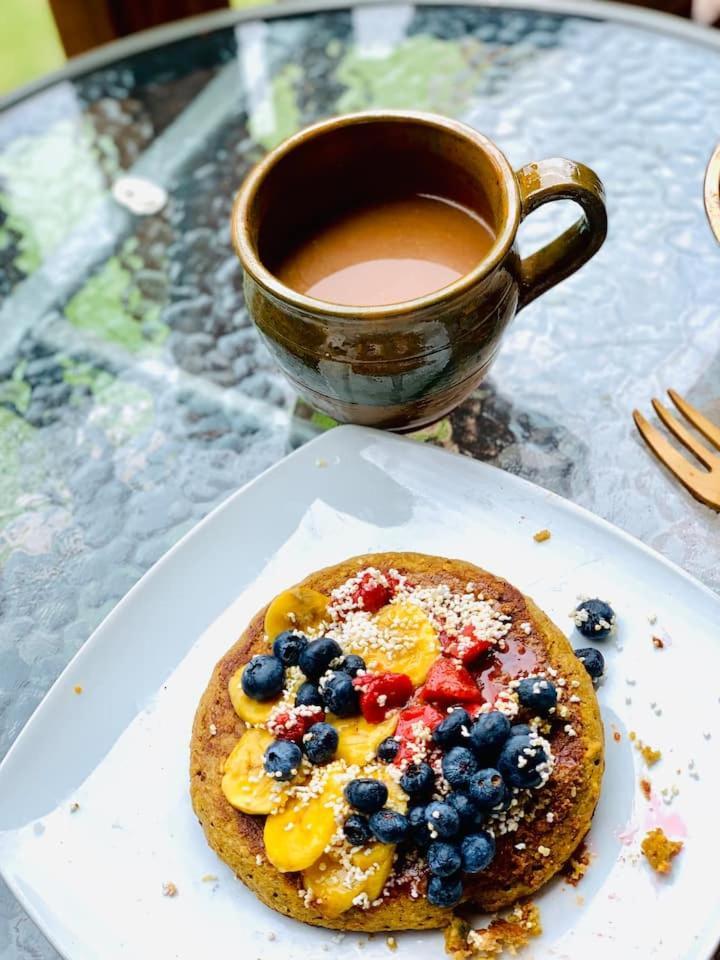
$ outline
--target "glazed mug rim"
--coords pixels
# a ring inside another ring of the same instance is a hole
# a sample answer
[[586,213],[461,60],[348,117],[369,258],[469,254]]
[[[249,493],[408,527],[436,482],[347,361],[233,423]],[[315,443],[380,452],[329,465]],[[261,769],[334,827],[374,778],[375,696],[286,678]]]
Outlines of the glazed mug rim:
[[[305,128],[285,140],[267,154],[249,173],[234,198],[231,219],[231,237],[233,246],[244,270],[256,283],[277,300],[302,312],[338,321],[377,320],[397,318],[441,305],[472,290],[502,263],[514,243],[521,217],[521,199],[515,173],[507,158],[494,142],[468,125],[456,120],[428,112],[400,110],[373,110],[341,115],[320,121]],[[301,144],[344,126],[385,121],[391,123],[409,122],[435,128],[459,136],[474,147],[483,151],[498,175],[497,187],[502,193],[503,221],[488,254],[470,271],[444,287],[420,297],[386,305],[356,306],[332,303],[302,294],[283,283],[262,263],[249,229],[251,207],[264,180],[277,163]]]

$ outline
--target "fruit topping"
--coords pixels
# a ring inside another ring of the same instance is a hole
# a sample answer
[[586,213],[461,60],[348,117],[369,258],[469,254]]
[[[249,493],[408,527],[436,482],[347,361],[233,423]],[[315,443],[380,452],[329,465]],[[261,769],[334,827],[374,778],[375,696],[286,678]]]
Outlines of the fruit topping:
[[270,655],[256,655],[251,659],[242,673],[241,682],[244,693],[252,699],[263,702],[272,699],[281,692],[284,684],[284,670],[283,665],[279,659]]
[[308,641],[306,637],[301,634],[291,631],[284,631],[277,636],[274,641],[272,647],[274,656],[278,658],[285,667],[294,666],[298,664],[300,653],[308,646]]
[[470,799],[481,811],[488,812],[504,801],[506,793],[506,787],[502,776],[498,770],[493,768],[487,768],[477,772],[468,783],[467,792]]
[[346,785],[344,792],[345,798],[353,808],[364,814],[373,814],[384,806],[388,798],[388,789],[386,785],[378,780],[371,778],[357,778]]
[[350,654],[343,657],[338,665],[337,669],[348,674],[352,677],[356,677],[359,672],[366,670],[366,664],[362,657],[355,654]]
[[415,800],[429,799],[433,792],[435,784],[435,775],[429,764],[422,762],[408,765],[401,777],[399,782],[400,786],[407,795]]
[[328,767],[317,769],[310,783],[295,796],[291,796],[280,813],[271,813],[266,819],[263,836],[266,853],[270,863],[282,872],[292,872],[306,869],[316,862],[330,842],[337,828],[334,810],[337,801],[341,801],[343,780],[336,769]]
[[364,657],[370,668],[377,672],[391,672],[408,675],[415,687],[423,683],[431,667],[441,653],[438,635],[429,618],[419,606],[405,601],[399,601],[381,609],[370,621],[367,640],[349,641],[349,646]]
[[467,873],[474,874],[482,871],[488,867],[494,858],[495,854],[495,842],[492,836],[485,831],[481,831],[467,836],[461,841],[460,849],[463,870]]
[[482,701],[482,695],[475,681],[469,671],[452,660],[444,657],[438,659],[431,667],[426,680],[422,695],[424,700],[438,703],[478,702]]
[[510,737],[506,742],[498,758],[498,770],[506,782],[513,787],[525,788],[538,786],[543,781],[544,775],[548,768],[548,756],[542,744],[533,741],[532,737],[520,735]]
[[303,882],[317,909],[324,916],[332,920],[358,903],[371,903],[379,897],[392,868],[395,847],[376,842],[350,852],[348,868],[347,859],[333,852],[324,855],[303,873]]
[[367,817],[354,813],[347,817],[343,826],[343,832],[345,837],[352,846],[363,846],[372,840],[372,834]]
[[460,825],[460,818],[455,808],[447,802],[441,801],[432,801],[425,809],[425,816],[432,839],[451,839],[459,833]]
[[315,765],[323,765],[328,763],[334,758],[339,742],[339,736],[337,730],[327,722],[319,722],[312,725],[302,739],[302,747],[309,761]]
[[465,664],[470,664],[476,660],[493,646],[493,641],[478,637],[475,628],[469,623],[455,636],[450,636],[443,631],[440,635],[440,641],[446,656],[459,659]]
[[378,723],[383,721],[390,710],[405,705],[413,692],[413,685],[411,679],[406,674],[390,673],[366,673],[360,676],[355,677],[353,683],[359,694],[360,708],[365,719],[371,723]]
[[456,791],[451,791],[445,798],[448,803],[456,810],[460,819],[461,832],[465,832],[482,826],[485,820],[484,814],[479,810],[467,794]]
[[372,814],[369,820],[370,829],[379,842],[389,844],[396,844],[402,841],[408,833],[409,825],[408,819],[404,814],[388,808],[384,808]]
[[297,775],[300,769],[302,758],[302,752],[295,742],[287,740],[275,740],[265,749],[264,764],[265,770],[269,776],[281,781],[289,781]]
[[426,849],[431,840],[426,815],[426,806],[414,806],[408,811],[409,832],[409,836],[416,847],[421,851]]
[[305,681],[299,688],[296,695],[295,702],[295,706],[317,706],[322,708],[324,705],[324,701],[319,689],[317,686],[309,681]]
[[381,724],[369,724],[362,716],[340,719],[333,719],[333,726],[337,729],[340,739],[337,755],[338,759],[346,761],[350,765],[354,764],[361,765],[373,759],[380,743],[394,733],[397,725],[398,719],[397,715],[391,715]]
[[384,763],[389,763],[394,760],[400,748],[400,743],[395,737],[386,737],[379,745],[377,749],[377,759]]
[[433,875],[441,877],[447,877],[457,872],[461,867],[461,856],[457,847],[449,843],[442,841],[434,841],[428,848],[426,857],[429,870]]
[[508,718],[497,710],[484,714],[480,714],[473,723],[470,734],[470,743],[477,756],[489,761],[495,759],[510,734],[511,727]]
[[466,744],[470,731],[472,721],[467,711],[460,707],[455,707],[433,731],[433,741],[444,750],[453,746]]
[[532,729],[529,725],[525,724],[515,724],[511,726],[510,731],[509,737],[521,736],[528,737],[532,734]]
[[264,774],[264,755],[267,748],[272,742],[272,738],[267,731],[253,728],[246,730],[225,762],[221,788],[228,802],[235,808],[246,814],[268,814],[276,804],[274,797],[274,781]]
[[463,892],[463,888],[461,876],[457,873],[447,877],[432,876],[429,880],[427,890],[427,899],[432,905],[443,908],[448,908],[456,906],[462,898]]
[[472,751],[466,747],[457,746],[451,748],[442,760],[442,768],[444,777],[452,787],[458,788],[465,787],[470,779],[476,772],[478,768],[478,763]]
[[424,759],[432,732],[443,719],[443,715],[436,709],[430,705],[416,704],[404,708],[399,715],[395,736],[400,744],[400,748],[396,755],[394,762],[400,766],[409,760],[413,762]]
[[574,651],[575,655],[582,663],[590,677],[595,681],[600,680],[605,672],[605,663],[603,655],[600,651],[594,648],[581,648]]
[[242,682],[242,677],[248,665],[244,664],[232,675],[228,684],[228,692],[233,706],[240,719],[249,724],[263,724],[267,722],[279,697],[262,702],[247,696],[243,689]]
[[342,656],[342,651],[338,643],[330,637],[322,637],[310,642],[300,654],[298,663],[302,671],[309,680],[316,681],[327,671],[332,661]]
[[540,716],[547,716],[555,709],[557,702],[557,691],[555,686],[551,681],[539,676],[533,676],[521,679],[517,686],[517,692],[520,704]]
[[374,613],[389,603],[401,586],[405,584],[405,579],[394,570],[385,573],[375,568],[371,567],[361,571],[331,593],[331,612],[334,619],[342,620],[350,614],[359,611]]
[[337,716],[343,718],[352,717],[360,712],[359,697],[352,678],[346,673],[339,671],[333,671],[323,677],[320,683],[320,688],[326,709]]
[[274,598],[267,610],[264,623],[265,634],[272,640],[285,631],[295,631],[316,630],[329,618],[328,609],[328,597],[308,587],[299,586],[283,592]]
[[268,729],[276,739],[293,741],[299,743],[310,728],[325,718],[321,707],[313,706],[297,706],[286,710],[282,710],[273,715],[268,724]]
[[616,615],[612,607],[604,601],[596,598],[582,601],[577,607],[573,615],[573,619],[577,628],[582,635],[590,639],[599,640],[605,640],[616,628]]

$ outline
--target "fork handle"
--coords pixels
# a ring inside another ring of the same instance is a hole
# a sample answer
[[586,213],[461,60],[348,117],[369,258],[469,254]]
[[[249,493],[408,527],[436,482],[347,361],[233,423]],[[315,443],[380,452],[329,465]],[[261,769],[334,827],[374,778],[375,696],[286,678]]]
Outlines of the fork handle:
[[552,241],[521,261],[519,270],[520,286],[519,308],[521,308],[577,270],[597,252],[604,242],[607,232],[607,216],[603,183],[589,167],[563,158],[554,158],[528,164],[515,173],[521,195],[521,220],[542,205],[555,200],[570,199],[582,208],[582,216],[570,227]]

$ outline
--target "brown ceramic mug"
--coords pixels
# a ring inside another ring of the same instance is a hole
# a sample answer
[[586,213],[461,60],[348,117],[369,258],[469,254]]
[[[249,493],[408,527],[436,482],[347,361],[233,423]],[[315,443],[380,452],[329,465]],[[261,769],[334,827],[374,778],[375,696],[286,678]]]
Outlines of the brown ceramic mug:
[[[444,416],[478,386],[494,360],[503,331],[518,310],[581,267],[601,247],[608,229],[603,187],[595,173],[582,164],[563,159],[544,160],[515,171],[496,145],[470,127],[443,117],[419,113],[386,111],[336,117],[305,129],[273,150],[251,171],[236,196],[232,217],[232,240],[244,271],[244,291],[249,312],[275,360],[294,386],[314,407],[339,421],[399,430],[415,430]],[[322,223],[357,205],[399,192],[436,195],[482,212],[494,228],[495,240],[488,254],[468,273],[443,288],[419,298],[383,306],[351,307],[314,299],[283,284],[272,271],[290,249]],[[583,210],[576,224],[529,257],[520,258],[515,244],[519,223],[538,206],[555,199],[573,199]]]

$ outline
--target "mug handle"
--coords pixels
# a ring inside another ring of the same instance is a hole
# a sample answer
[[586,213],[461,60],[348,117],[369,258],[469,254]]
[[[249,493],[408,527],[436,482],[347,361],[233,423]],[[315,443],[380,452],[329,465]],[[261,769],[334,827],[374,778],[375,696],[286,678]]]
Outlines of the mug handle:
[[597,252],[604,242],[607,232],[607,214],[603,184],[590,167],[562,158],[553,158],[528,164],[516,172],[521,202],[521,220],[545,203],[561,199],[572,199],[583,209],[583,215],[559,236],[520,262],[519,273],[520,292],[518,310],[577,270]]

